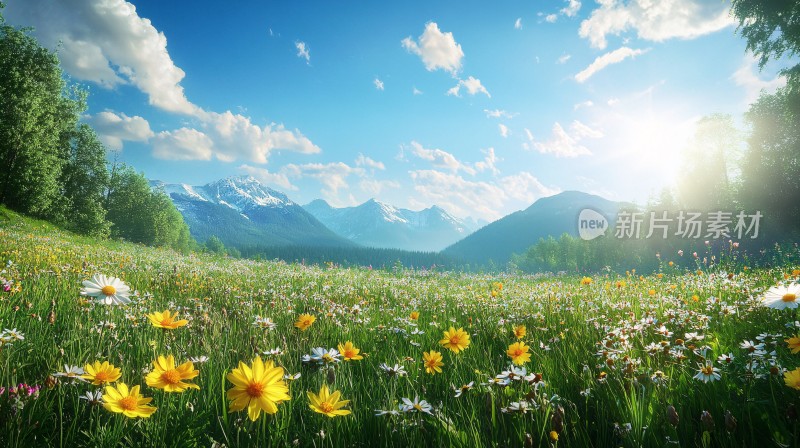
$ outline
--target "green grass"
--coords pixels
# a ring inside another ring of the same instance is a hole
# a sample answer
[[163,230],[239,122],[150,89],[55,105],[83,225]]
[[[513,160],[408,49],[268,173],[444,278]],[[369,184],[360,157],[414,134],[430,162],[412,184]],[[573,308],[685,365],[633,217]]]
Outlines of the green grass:
[[[740,260],[726,258],[717,266],[698,265],[698,271],[684,272],[664,266],[664,276],[598,275],[586,286],[576,277],[538,277],[471,275],[424,271],[385,272],[227,259],[178,253],[123,243],[81,238],[3,210],[0,214],[0,261],[12,291],[0,293],[0,328],[19,330],[25,338],[1,347],[0,360],[0,447],[57,446],[75,447],[150,446],[359,446],[673,446],[798,445],[799,391],[785,386],[782,371],[800,366],[800,355],[792,354],[783,340],[797,332],[795,310],[769,310],[758,303],[758,296],[773,284],[791,281],[793,266],[746,270]],[[275,347],[285,353],[271,358],[289,373],[303,375],[289,384],[292,399],[279,405],[279,412],[251,422],[245,412],[229,413],[225,392],[231,386],[225,375],[240,363]],[[158,409],[149,419],[130,419],[78,398],[98,386],[47,379],[67,365],[82,365],[104,359],[121,368],[123,383],[140,386]],[[196,364],[200,389],[173,395],[147,387],[143,378],[157,356],[171,354],[181,363],[193,356],[208,356],[208,362]],[[517,380],[507,387],[480,385],[509,367],[508,345],[515,341],[512,328],[524,324],[533,359],[524,368],[541,375],[542,385]],[[80,297],[82,282],[96,273],[119,277],[139,293],[128,307],[105,307]],[[333,375],[301,365],[301,356],[316,347],[333,348],[349,339],[366,354],[364,360],[337,364]],[[328,380],[349,402],[352,415],[330,419],[309,410],[306,391],[317,391]],[[706,355],[720,370],[721,380],[707,383],[694,379],[701,356],[687,346],[681,358],[667,351],[692,331],[704,338],[684,345],[708,346]],[[438,345],[442,332],[451,326],[469,331],[471,346],[458,356]],[[153,328],[145,315],[167,309],[177,311],[191,323],[172,332]],[[417,396],[433,405],[433,415],[415,413],[375,416],[376,409],[394,410],[402,399]],[[754,370],[741,343],[766,333],[766,352]],[[421,353],[432,349],[443,351],[443,374],[425,374]],[[13,398],[7,389],[20,383],[42,386],[37,396]],[[381,363],[404,365],[409,375],[391,379],[378,368]],[[317,321],[304,333],[292,326],[299,313],[315,314]],[[530,401],[528,413],[502,412],[511,402]],[[256,316],[270,317],[278,326],[270,331],[253,325]],[[476,386],[457,399],[452,388],[473,381]],[[681,420],[675,427],[667,419],[667,406],[674,406]],[[645,346],[664,341],[670,345],[650,355]],[[735,360],[724,367],[715,358],[731,352]],[[714,430],[699,419],[704,410],[712,414]],[[736,417],[736,427],[726,426],[725,411]],[[420,311],[419,321],[409,320],[410,311]],[[560,432],[557,443],[549,439],[552,430]],[[657,371],[663,372],[663,381],[651,380]],[[671,335],[657,333],[662,324]]]

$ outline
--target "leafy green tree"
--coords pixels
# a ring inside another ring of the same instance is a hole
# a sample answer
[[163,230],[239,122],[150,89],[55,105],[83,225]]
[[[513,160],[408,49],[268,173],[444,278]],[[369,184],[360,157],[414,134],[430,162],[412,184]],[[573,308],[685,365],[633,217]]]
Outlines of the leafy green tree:
[[752,211],[759,210],[764,214],[764,224],[775,233],[769,236],[775,239],[785,236],[800,234],[800,204],[797,200],[800,196],[800,184],[796,181],[800,176],[800,112],[789,105],[799,96],[788,89],[782,89],[774,94],[762,95],[750,108],[745,117],[751,127],[751,134],[748,141],[749,148],[742,165],[742,183],[741,196],[746,208]]
[[224,254],[226,249],[222,241],[215,235],[211,235],[213,236],[209,237],[205,244],[206,249],[213,253],[220,254]]
[[[800,55],[800,3],[786,0],[780,1],[772,0],[768,1],[760,0],[731,0],[731,11],[733,15],[739,22],[738,30],[747,41],[747,49],[759,58],[759,67],[763,69],[770,59],[778,59],[785,55],[791,57]],[[782,73],[786,75],[794,89],[800,88],[800,62],[790,67],[783,69]]]
[[76,89],[67,89],[56,54],[42,47],[25,29],[21,30],[5,24],[0,15],[0,167],[0,202],[19,212],[45,217],[52,204],[59,196],[61,171],[65,161],[62,155],[71,130],[75,128],[80,112],[84,107],[83,99]]
[[51,214],[54,220],[66,228],[78,233],[101,237],[109,236],[110,224],[106,219],[106,211],[103,206],[104,195],[108,187],[109,175],[107,167],[106,150],[91,127],[81,123],[72,134],[65,156],[66,161],[60,181],[62,192],[61,198],[53,203]]
[[112,222],[111,235],[131,241],[154,246],[165,246],[184,251],[190,249],[192,242],[188,229],[180,213],[163,191],[152,189],[144,175],[125,165],[112,167],[110,182],[105,202],[108,219]]

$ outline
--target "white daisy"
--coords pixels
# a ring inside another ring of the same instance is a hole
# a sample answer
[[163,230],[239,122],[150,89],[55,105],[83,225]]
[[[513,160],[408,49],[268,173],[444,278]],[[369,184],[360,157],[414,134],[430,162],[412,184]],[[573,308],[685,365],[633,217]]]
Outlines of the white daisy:
[[788,286],[778,286],[770,288],[761,299],[763,305],[770,308],[783,310],[787,308],[794,309],[798,307],[798,303],[797,299],[800,294],[800,284],[793,283]]
[[423,412],[432,415],[432,406],[425,400],[420,400],[417,395],[413,401],[407,398],[402,398],[402,402],[401,406],[403,412]]
[[693,378],[703,381],[705,383],[712,381],[719,380],[721,377],[719,373],[719,369],[715,368],[709,361],[704,365],[702,364],[698,364],[699,367],[698,372]]
[[129,298],[130,293],[130,289],[121,279],[114,277],[107,277],[101,274],[95,274],[91,279],[83,282],[83,289],[80,295],[95,297],[98,302],[107,305],[114,305],[127,304],[131,302]]

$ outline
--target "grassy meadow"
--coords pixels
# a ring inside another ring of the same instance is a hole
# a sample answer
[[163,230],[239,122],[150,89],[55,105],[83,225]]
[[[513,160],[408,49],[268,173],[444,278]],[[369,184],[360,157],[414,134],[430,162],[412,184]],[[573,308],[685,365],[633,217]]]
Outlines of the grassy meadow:
[[[533,277],[450,273],[436,270],[381,271],[217,258],[79,237],[5,211],[0,218],[0,261],[2,265],[0,371],[0,447],[64,446],[69,447],[159,446],[192,447],[304,446],[327,447],[362,446],[797,446],[799,391],[786,385],[785,374],[800,366],[800,354],[793,354],[786,340],[800,332],[796,309],[770,309],[759,300],[770,287],[795,282],[800,271],[790,264],[769,269],[745,267],[735,252],[698,254],[696,268],[689,272],[670,266],[669,261],[688,254],[661,254],[661,272],[642,276],[635,271],[588,276]],[[262,413],[253,421],[244,410],[231,412],[227,391],[235,386],[227,377],[242,362],[250,366],[256,356],[283,369],[290,400],[278,402],[276,414]],[[156,410],[145,419],[112,412],[99,401],[106,388],[65,374],[73,366],[81,368],[105,360],[121,370],[117,383],[138,386]],[[158,356],[173,355],[178,365],[191,359],[199,375],[186,381],[198,387],[171,393],[145,384]],[[82,283],[98,273],[119,278],[132,289],[131,304],[124,306],[105,305],[82,293]],[[318,394],[324,384],[339,392],[352,414],[330,417],[311,409],[308,391]],[[450,326],[468,333],[469,345],[457,354],[439,343]],[[169,310],[189,324],[170,330],[155,327],[146,315]],[[521,340],[529,349],[530,361],[512,364],[508,346]],[[364,359],[344,360],[330,351],[350,340]],[[441,352],[441,372],[426,372],[424,352]],[[317,318],[305,331],[294,326],[303,313]]]

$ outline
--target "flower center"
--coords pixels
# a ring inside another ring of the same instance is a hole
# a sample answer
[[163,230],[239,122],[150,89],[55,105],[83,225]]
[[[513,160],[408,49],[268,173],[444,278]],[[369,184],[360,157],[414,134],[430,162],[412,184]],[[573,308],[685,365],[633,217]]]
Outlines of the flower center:
[[460,343],[460,339],[459,336],[455,335],[450,338],[450,344],[454,345],[458,345]]
[[516,349],[513,353],[515,357],[518,357],[522,355],[523,354],[523,350],[519,349]]
[[422,411],[422,407],[419,403],[415,403],[413,406],[413,408],[419,411]]
[[335,409],[334,408],[331,404],[326,401],[320,404],[319,407],[324,413],[329,413],[333,411]]
[[783,295],[782,300],[784,302],[795,302],[797,297],[796,294],[792,293],[788,293]]
[[95,380],[102,382],[107,382],[109,379],[109,373],[106,371],[100,371],[95,374]]
[[138,404],[136,398],[132,396],[126,396],[118,401],[119,406],[124,410],[128,411],[132,411],[136,409]]
[[160,323],[163,326],[170,326],[173,324],[173,320],[170,318],[164,318],[166,319],[162,319]]
[[345,350],[344,356],[347,358],[352,358],[357,355],[356,354],[354,351],[355,350]]
[[264,387],[263,383],[256,382],[252,382],[246,387],[246,392],[250,397],[255,398],[259,398],[263,395]]
[[101,289],[101,291],[104,295],[109,296],[114,295],[116,292],[115,286],[107,285]]
[[701,369],[701,372],[706,375],[711,375],[713,372],[713,367],[709,365],[707,365]]
[[161,375],[161,379],[166,383],[171,385],[175,385],[181,382],[181,378],[180,373],[174,369],[170,369],[172,370],[167,370]]

